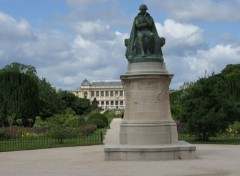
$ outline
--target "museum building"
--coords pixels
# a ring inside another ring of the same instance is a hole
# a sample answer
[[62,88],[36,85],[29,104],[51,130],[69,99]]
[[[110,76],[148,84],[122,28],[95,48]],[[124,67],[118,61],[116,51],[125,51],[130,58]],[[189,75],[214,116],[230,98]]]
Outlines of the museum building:
[[82,82],[80,87],[72,91],[75,95],[81,98],[83,98],[90,99],[92,102],[95,97],[98,102],[98,106],[105,110],[110,109],[124,109],[125,105],[124,92],[123,86],[121,80],[99,80],[90,82],[86,79]]

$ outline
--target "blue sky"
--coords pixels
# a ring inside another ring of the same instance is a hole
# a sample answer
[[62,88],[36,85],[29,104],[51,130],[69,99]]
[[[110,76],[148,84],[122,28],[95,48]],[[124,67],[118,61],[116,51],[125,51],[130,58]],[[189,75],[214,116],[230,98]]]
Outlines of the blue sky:
[[127,67],[127,61],[125,57],[125,52],[124,39],[129,37],[133,20],[138,12],[139,5],[143,3],[147,4],[149,12],[155,20],[159,35],[166,38],[166,43],[163,49],[163,53],[167,68],[169,72],[175,74],[171,84],[171,88],[177,89],[185,82],[196,81],[199,77],[203,77],[206,73],[210,76],[212,72],[219,73],[228,64],[238,64],[240,61],[240,15],[239,11],[240,7],[240,0],[147,0],[143,1],[139,0],[0,0],[0,68],[13,62],[18,62],[36,67],[39,76],[47,79],[54,87],[69,90],[79,87],[82,81],[86,78],[90,81],[97,80],[119,79],[120,75],[125,74]]

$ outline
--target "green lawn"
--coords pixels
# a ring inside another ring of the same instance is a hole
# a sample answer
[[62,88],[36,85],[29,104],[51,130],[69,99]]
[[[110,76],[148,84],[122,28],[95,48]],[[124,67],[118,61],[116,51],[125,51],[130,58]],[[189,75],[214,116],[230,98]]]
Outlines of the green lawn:
[[102,144],[102,138],[101,133],[97,132],[95,133],[90,135],[86,137],[78,136],[80,137],[68,139],[64,139],[62,143],[61,143],[56,139],[47,136],[37,137],[31,137],[29,138],[25,137],[21,139],[15,139],[3,141],[0,141],[0,152],[11,151],[25,150],[38,149],[48,148],[63,147],[74,146],[93,145],[97,145]]
[[240,134],[230,135],[231,134],[226,135],[228,134],[222,134],[218,135],[215,137],[210,137],[209,140],[206,141],[197,139],[194,135],[184,134],[179,134],[179,140],[183,140],[189,142],[189,143],[202,144],[240,144]]

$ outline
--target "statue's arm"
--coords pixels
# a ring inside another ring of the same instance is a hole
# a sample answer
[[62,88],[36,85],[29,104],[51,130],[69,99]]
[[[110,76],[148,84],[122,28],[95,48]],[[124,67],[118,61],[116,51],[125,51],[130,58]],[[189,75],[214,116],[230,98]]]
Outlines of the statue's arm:
[[151,16],[146,16],[145,19],[147,23],[147,24],[150,28],[153,24],[153,20]]
[[153,25],[153,21],[151,17],[146,16],[145,18],[145,22],[141,23],[140,22],[137,18],[135,21],[135,24],[137,29],[140,29],[146,27],[151,27]]

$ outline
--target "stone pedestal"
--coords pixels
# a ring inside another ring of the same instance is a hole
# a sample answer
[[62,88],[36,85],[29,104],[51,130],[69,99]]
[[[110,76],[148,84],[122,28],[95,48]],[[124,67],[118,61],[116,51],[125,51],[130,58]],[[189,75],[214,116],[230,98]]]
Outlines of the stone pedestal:
[[164,62],[137,62],[128,64],[128,70],[125,75],[120,76],[122,81],[123,81],[125,94],[125,110],[124,117],[120,126],[119,143],[118,145],[105,145],[105,156],[106,160],[154,160],[177,159],[187,159],[195,157],[195,147],[183,141],[179,142],[176,124],[173,120],[171,116],[169,96],[169,85],[173,75],[168,73]]

